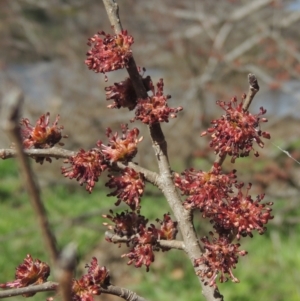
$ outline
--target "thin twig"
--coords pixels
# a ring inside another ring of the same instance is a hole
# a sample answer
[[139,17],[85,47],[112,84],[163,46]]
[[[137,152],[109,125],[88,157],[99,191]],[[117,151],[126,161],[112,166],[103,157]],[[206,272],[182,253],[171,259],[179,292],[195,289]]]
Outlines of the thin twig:
[[56,291],[58,287],[58,283],[54,282],[48,282],[38,285],[32,285],[27,287],[17,288],[6,290],[0,291],[0,299],[2,298],[6,298],[10,297],[17,296],[30,293],[34,293],[50,291]]
[[[171,240],[158,240],[157,242],[158,246],[163,247],[180,250],[185,250],[185,246],[183,241]],[[109,231],[106,231],[105,233],[105,237],[114,243],[128,243],[132,237],[122,236],[122,237],[116,234]]]
[[[43,149],[30,149],[24,150],[24,154],[32,158],[43,157],[49,157],[57,159],[66,158],[68,158],[77,154],[77,152],[64,149],[55,147],[51,147],[53,148]],[[0,158],[2,159],[6,159],[15,158],[17,155],[17,150],[15,149],[0,149]]]
[[[38,157],[55,158],[55,159],[68,158],[77,154],[77,152],[61,148],[53,147],[46,149],[30,149],[24,150],[24,154],[29,157],[34,159]],[[158,174],[140,166],[132,162],[125,164],[121,162],[116,162],[111,166],[120,170],[124,170],[127,166],[128,167],[138,172],[143,174],[146,180],[156,186],[158,186]],[[6,159],[15,158],[17,155],[17,149],[0,149],[0,159]]]
[[20,130],[18,125],[19,119],[19,113],[23,100],[23,96],[20,90],[15,88],[6,94],[3,99],[2,110],[1,114],[2,126],[7,132],[11,139],[14,143],[22,175],[22,179],[24,180],[25,187],[27,187],[31,203],[38,220],[38,221],[46,247],[50,255],[50,258],[53,264],[55,264],[58,254],[56,246],[55,238],[50,228],[45,208],[41,199],[39,189],[29,164],[28,159],[24,153],[20,135]]
[[243,110],[246,111],[248,110],[251,104],[254,97],[259,90],[260,89],[258,83],[257,79],[255,75],[250,73],[248,76],[249,88],[248,92],[243,104]]
[[[26,287],[21,288],[17,288],[1,291],[0,292],[0,299],[2,298],[6,298],[10,297],[17,296],[29,293],[36,293],[50,291],[56,291],[60,289],[58,283],[56,282],[48,282],[38,285],[34,285]],[[108,285],[107,287],[103,288],[101,288],[101,293],[113,295],[117,296],[127,301],[146,301],[148,300],[138,295],[134,292],[125,288],[120,287],[112,285]]]
[[74,243],[70,243],[63,249],[58,260],[56,269],[55,270],[56,278],[59,282],[59,291],[63,301],[72,301],[72,283],[74,271],[76,267],[76,246]]

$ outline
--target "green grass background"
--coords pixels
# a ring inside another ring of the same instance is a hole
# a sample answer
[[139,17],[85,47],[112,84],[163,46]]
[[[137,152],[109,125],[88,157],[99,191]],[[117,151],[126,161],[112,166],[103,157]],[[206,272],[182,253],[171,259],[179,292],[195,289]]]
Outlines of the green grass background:
[[[271,222],[265,235],[261,236],[257,234],[252,239],[248,238],[241,241],[242,245],[241,249],[245,249],[250,253],[246,256],[241,258],[235,273],[241,282],[237,284],[229,282],[218,285],[226,300],[235,301],[251,301],[264,300],[281,301],[285,300],[294,301],[300,301],[300,247],[299,223],[292,225],[282,222],[279,226]],[[48,261],[48,255],[44,248],[39,230],[26,193],[20,181],[17,168],[14,160],[0,160],[0,283],[13,280],[16,266],[23,261],[27,253],[44,261]],[[99,185],[90,196],[80,185],[75,190],[61,185],[55,185],[42,190],[42,196],[60,248],[72,241],[77,243],[79,259],[89,252],[102,240],[105,229],[102,224],[105,220],[100,216],[113,206],[114,200],[106,197],[108,191]],[[203,300],[198,280],[195,276],[191,265],[182,252],[174,250],[163,254],[158,254],[156,262],[147,274],[144,268],[138,269],[126,266],[126,258],[121,262],[129,280],[126,287],[132,289],[149,300],[162,300],[166,301],[181,300]],[[161,197],[150,191],[143,201],[143,214],[153,220],[169,211],[168,206]],[[274,200],[274,215],[287,205],[288,199]],[[52,293],[35,295],[32,300],[43,300]],[[196,224],[200,234],[205,232],[207,225],[203,226],[200,222]],[[300,215],[300,205],[298,210],[292,213],[294,217]],[[10,298],[10,300],[22,300],[22,296]],[[109,263],[99,262],[109,268]],[[99,300],[107,300],[104,294]]]

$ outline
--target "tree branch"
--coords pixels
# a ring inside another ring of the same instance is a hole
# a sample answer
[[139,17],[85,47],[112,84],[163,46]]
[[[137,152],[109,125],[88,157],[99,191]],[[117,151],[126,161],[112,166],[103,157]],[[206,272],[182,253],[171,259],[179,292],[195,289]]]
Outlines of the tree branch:
[[[193,266],[194,266],[194,260],[201,257],[202,254],[199,243],[192,220],[192,215],[191,211],[187,210],[182,206],[182,202],[180,197],[173,182],[172,172],[170,167],[167,152],[167,144],[159,122],[149,127],[151,138],[159,169],[159,173],[158,186],[166,198],[174,214],[179,226],[184,242],[186,252]],[[143,84],[134,60],[132,56],[128,63],[127,70],[132,82],[138,98],[144,99],[148,97],[146,90]],[[120,33],[122,31],[122,27],[118,13],[117,4],[115,0],[103,0],[108,16],[116,34]],[[218,289],[207,286],[206,287],[199,277],[199,281],[202,287],[202,292],[206,299],[210,301],[223,300],[223,296],[219,293]],[[194,267],[195,272],[205,269],[205,264],[198,267]]]
[[[77,152],[64,149],[56,147],[45,149],[30,149],[24,150],[24,154],[29,157],[34,159],[38,157],[49,157],[57,159],[68,158],[77,154]],[[146,180],[156,186],[158,186],[158,179],[159,175],[155,172],[153,172],[136,164],[132,162],[125,164],[121,162],[116,162],[111,166],[119,170],[123,170],[128,167],[138,172],[143,174]],[[17,157],[17,149],[0,149],[0,159],[8,159]]]
[[[38,285],[34,285],[26,287],[21,288],[17,288],[1,291],[0,292],[0,299],[5,298],[22,295],[28,293],[36,293],[50,291],[55,291],[59,290],[59,284],[56,282],[48,282]],[[107,287],[103,288],[101,288],[101,293],[113,295],[117,296],[127,301],[146,301],[148,300],[138,295],[134,292],[125,288],[120,287],[112,285],[108,285]]]
[[45,208],[41,199],[38,185],[34,178],[34,175],[31,169],[27,158],[23,151],[23,147],[20,134],[20,130],[18,125],[19,121],[19,113],[23,100],[23,96],[20,90],[14,88],[4,96],[3,100],[1,116],[2,124],[3,129],[7,132],[13,142],[14,142],[18,160],[20,165],[22,176],[25,186],[28,190],[32,206],[37,217],[38,221],[46,247],[49,253],[52,263],[55,264],[58,254],[55,238],[50,228],[50,227]]
[[0,299],[2,298],[6,298],[10,297],[17,296],[29,293],[34,293],[50,291],[56,291],[59,285],[55,282],[48,282],[38,285],[34,285],[26,287],[10,289],[6,290],[0,291]]
[[[28,149],[24,150],[24,154],[31,158],[42,157],[49,157],[57,159],[66,158],[76,155],[77,152],[64,149],[55,147],[51,147],[53,148],[43,149]],[[15,158],[17,155],[17,150],[15,149],[0,149],[0,158],[2,159],[6,159]]]
[[[183,241],[171,240],[158,240],[157,242],[160,247],[164,247],[168,248],[181,250],[185,250],[185,246]],[[116,234],[109,231],[106,231],[105,233],[105,237],[114,243],[128,243],[131,238],[124,236],[122,237]]]

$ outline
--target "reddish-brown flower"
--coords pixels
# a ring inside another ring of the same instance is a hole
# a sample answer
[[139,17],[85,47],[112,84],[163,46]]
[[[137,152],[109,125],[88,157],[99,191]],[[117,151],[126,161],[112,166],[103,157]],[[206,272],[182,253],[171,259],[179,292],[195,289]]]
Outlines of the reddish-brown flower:
[[261,234],[265,233],[266,228],[265,226],[272,217],[271,213],[272,209],[266,206],[272,206],[271,202],[263,204],[260,202],[264,199],[264,194],[258,195],[254,201],[248,193],[251,186],[250,183],[245,194],[242,192],[243,183],[242,183],[237,186],[238,190],[237,195],[229,199],[221,206],[216,206],[212,208],[210,213],[211,221],[214,225],[215,229],[220,233],[224,230],[234,230],[237,234],[237,238],[240,239],[240,236],[253,236],[252,231],[257,230]]
[[177,117],[177,113],[183,109],[182,107],[172,108],[168,107],[167,100],[172,97],[169,95],[163,95],[163,88],[164,86],[163,79],[159,79],[161,80],[157,83],[157,89],[156,93],[152,81],[150,85],[153,96],[150,96],[146,99],[139,99],[137,104],[135,114],[135,118],[131,121],[136,120],[140,120],[146,124],[152,124],[160,122],[168,122],[169,118],[173,118]]
[[118,200],[115,204],[117,207],[123,200],[132,210],[136,210],[140,209],[140,201],[144,191],[145,185],[144,178],[142,174],[135,172],[133,169],[127,168],[122,171],[120,176],[109,175],[110,180],[104,185],[112,189],[117,189],[107,196],[117,196]]
[[[259,122],[267,122],[267,118],[261,118],[267,111],[261,107],[260,109],[260,113],[253,115],[243,109],[243,102],[238,103],[235,97],[228,103],[221,101],[216,102],[226,113],[219,119],[212,121],[213,127],[202,133],[201,135],[211,134],[211,139],[210,146],[214,148],[216,154],[222,155],[227,154],[232,156],[232,162],[234,162],[236,158],[248,156],[251,150],[253,150],[253,142],[255,142],[262,148],[264,144],[261,139],[261,137],[268,139],[270,139],[270,133],[261,131],[259,127]],[[258,152],[255,150],[255,156],[258,156]]]
[[169,240],[173,240],[175,239],[178,232],[177,225],[178,227],[178,222],[172,220],[169,213],[168,214],[164,214],[163,219],[161,222],[158,218],[157,221],[158,222],[159,222],[161,226],[159,230],[158,231],[158,239]]
[[118,235],[122,237],[127,236],[126,242],[127,246],[131,246],[130,252],[121,256],[129,258],[128,265],[135,263],[135,267],[140,267],[144,265],[146,266],[146,270],[149,271],[150,264],[155,260],[154,251],[168,251],[169,248],[160,246],[157,241],[161,239],[171,240],[175,238],[178,231],[177,228],[177,222],[173,222],[168,214],[165,214],[163,221],[157,220],[162,227],[156,229],[155,225],[151,224],[147,227],[148,220],[142,216],[133,212],[123,212],[120,214],[113,215],[112,210],[110,215],[105,215],[102,217],[108,218],[115,223],[115,226],[104,223],[109,229],[114,231]]
[[37,121],[35,126],[31,125],[29,119],[25,118],[20,121],[21,129],[21,134],[23,141],[23,146],[27,149],[32,147],[35,148],[52,148],[55,144],[64,145],[58,142],[64,137],[65,138],[68,136],[62,136],[61,131],[63,128],[63,126],[58,126],[59,115],[58,114],[55,120],[50,127],[49,124],[50,114],[49,112],[42,115]]
[[[15,277],[15,281],[5,283],[0,285],[1,288],[17,288],[26,287],[30,285],[34,285],[41,284],[47,281],[50,274],[50,268],[47,264],[43,262],[38,259],[33,260],[29,253],[24,260],[22,264],[17,267]],[[22,295],[25,297],[29,297],[35,295],[35,293],[28,293]]]
[[[125,79],[125,80],[118,83],[114,83],[114,85],[105,88],[106,94],[106,98],[107,100],[111,100],[115,101],[112,104],[108,105],[108,108],[118,108],[118,109],[122,107],[126,108],[126,106],[129,110],[133,110],[135,108],[138,99],[133,86],[130,78]],[[150,76],[146,76],[148,77],[142,78],[142,81],[147,92],[148,91],[150,90],[150,84],[151,80]]]
[[119,137],[118,132],[112,135],[112,131],[109,127],[107,130],[107,137],[110,138],[109,142],[110,142],[107,146],[102,143],[102,141],[98,141],[97,145],[101,150],[106,160],[112,163],[118,161],[129,161],[136,155],[137,151],[137,144],[142,141],[143,137],[138,138],[139,132],[138,128],[133,128],[132,130],[128,130],[128,125],[121,125],[122,131],[122,135],[123,136]]
[[236,183],[236,179],[235,170],[228,174],[221,174],[221,167],[217,164],[215,164],[212,171],[208,172],[198,171],[191,169],[184,171],[180,177],[177,173],[175,176],[175,185],[181,190],[183,194],[188,196],[184,202],[184,206],[188,209],[194,209],[199,208],[202,212],[205,217],[209,211],[211,206],[220,206],[224,199],[228,198],[230,193],[232,193],[232,185]]
[[126,236],[130,238],[131,236],[135,235],[139,232],[140,226],[146,227],[148,220],[143,216],[135,212],[129,212],[127,211],[119,213],[114,214],[112,210],[111,210],[109,215],[103,215],[104,218],[107,218],[111,220],[115,225],[113,226],[106,223],[103,224],[108,227],[108,229],[112,230],[118,235],[122,237],[122,236]]
[[75,178],[82,185],[86,182],[86,189],[90,194],[96,183],[99,177],[103,171],[108,167],[100,151],[96,149],[88,150],[90,151],[84,151],[82,148],[76,155],[69,158],[64,162],[71,165],[68,167],[62,167],[62,173],[66,177],[71,179]]
[[146,267],[146,268],[147,273],[152,262],[154,262],[155,257],[154,255],[153,248],[152,244],[148,243],[146,244],[138,244],[127,254],[123,254],[122,257],[128,257],[129,259],[128,263],[126,264],[130,265],[135,262],[135,267],[140,267],[143,265],[147,266]]
[[109,283],[109,275],[106,267],[99,267],[97,260],[94,256],[91,263],[91,264],[86,266],[88,269],[88,273],[84,275],[78,280],[74,279],[72,286],[72,299],[75,301],[94,301],[93,295],[101,295],[101,287]]
[[[205,285],[216,287],[216,280],[219,273],[220,275],[219,279],[221,283],[227,281],[229,277],[233,282],[240,282],[233,274],[233,270],[238,262],[238,257],[243,256],[247,254],[245,250],[239,251],[240,244],[231,244],[226,237],[213,238],[211,243],[208,238],[204,236],[201,240],[204,245],[205,253],[199,258],[195,260],[195,266],[200,266],[200,268],[197,273],[205,282]],[[203,265],[206,267],[201,266]]]
[[133,37],[129,35],[125,29],[120,34],[112,36],[109,34],[105,34],[105,32],[99,32],[92,37],[88,41],[88,45],[92,47],[87,53],[87,58],[85,62],[89,69],[93,70],[97,73],[104,73],[126,67],[129,60],[132,56],[132,51],[130,48],[134,41]]
[[[59,141],[63,138],[67,138],[67,135],[62,136],[61,132],[64,126],[58,126],[59,115],[58,114],[55,120],[50,127],[49,124],[50,113],[46,113],[41,116],[37,121],[35,126],[31,125],[29,119],[25,118],[21,119],[20,124],[21,128],[20,129],[21,135],[23,142],[23,146],[25,149],[32,148],[44,149],[53,147],[56,144],[65,145]],[[41,164],[45,161],[52,162],[51,158],[40,157],[36,157],[35,159],[37,163],[41,163]]]

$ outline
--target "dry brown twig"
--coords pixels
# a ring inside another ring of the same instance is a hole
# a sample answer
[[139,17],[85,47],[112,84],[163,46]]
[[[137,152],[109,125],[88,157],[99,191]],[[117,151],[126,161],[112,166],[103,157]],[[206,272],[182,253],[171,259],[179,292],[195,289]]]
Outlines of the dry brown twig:
[[10,137],[12,142],[14,142],[17,156],[19,162],[23,181],[24,179],[24,186],[27,187],[31,203],[38,220],[40,230],[41,230],[45,245],[49,253],[52,264],[55,264],[58,256],[58,252],[54,235],[51,230],[48,219],[47,214],[40,196],[39,188],[29,164],[28,159],[24,153],[20,134],[19,123],[19,115],[23,100],[23,96],[20,90],[14,88],[3,97],[1,116],[2,124],[3,129],[7,132]]

